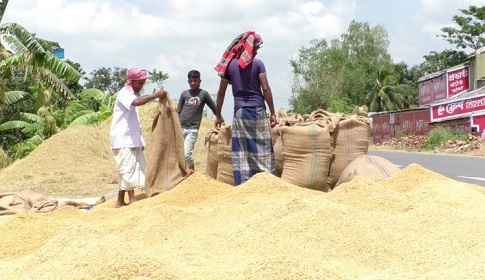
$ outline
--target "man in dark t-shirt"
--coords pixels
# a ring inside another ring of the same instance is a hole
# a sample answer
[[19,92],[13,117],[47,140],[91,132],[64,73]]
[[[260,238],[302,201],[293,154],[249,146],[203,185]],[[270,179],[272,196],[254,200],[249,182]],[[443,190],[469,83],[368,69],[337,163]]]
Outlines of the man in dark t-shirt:
[[[217,111],[214,123],[216,128],[222,124],[221,113],[227,87],[230,83],[234,99],[234,110],[232,128],[232,151],[233,173],[235,185],[239,185],[245,182],[257,173],[262,172],[275,173],[275,159],[271,136],[271,127],[276,125],[277,120],[275,114],[272,93],[267,77],[264,63],[255,57],[262,43],[261,37],[253,31],[248,31],[238,36],[225,51],[221,60],[216,67],[218,74],[221,78],[217,98]],[[266,104],[269,111],[269,119],[267,113]]]
[[206,103],[215,115],[216,109],[216,105],[207,91],[200,88],[201,79],[200,78],[200,72],[196,70],[191,70],[188,74],[188,82],[191,88],[182,92],[178,104],[178,113],[183,132],[184,140],[185,159],[189,168],[194,171],[195,165],[193,157],[193,152],[198,135],[198,131],[200,126],[204,107]]

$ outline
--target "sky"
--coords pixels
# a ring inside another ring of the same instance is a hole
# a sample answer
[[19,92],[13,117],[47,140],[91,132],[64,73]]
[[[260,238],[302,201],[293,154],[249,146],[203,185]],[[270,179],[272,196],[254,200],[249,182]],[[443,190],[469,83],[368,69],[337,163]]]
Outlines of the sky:
[[[225,1],[221,0],[181,0],[171,1],[135,0],[10,0],[1,23],[16,22],[42,39],[58,42],[65,52],[65,58],[78,63],[87,74],[101,67],[121,68],[140,67],[150,70],[156,69],[170,75],[164,86],[171,98],[178,99],[182,91],[188,89],[187,72],[193,69],[201,71],[202,88],[215,95],[218,89],[220,79],[214,69],[226,48],[236,36],[251,29],[262,36],[264,43],[257,55],[265,64],[276,110],[280,107],[290,110],[289,100],[292,96],[292,83],[293,77],[289,59],[297,59],[300,48],[307,47],[312,39],[332,40],[346,33],[352,20],[369,23],[371,27],[382,25],[389,35],[389,52],[394,62],[405,62],[410,66],[420,64],[429,52],[456,48],[438,36],[442,27],[453,26],[452,16],[461,14],[460,9],[466,9],[471,5],[480,6],[485,5],[485,0],[268,0]],[[232,93],[229,86],[223,108],[223,117],[227,120],[232,119],[233,105]],[[146,84],[145,91],[150,92],[156,85]],[[208,117],[213,116],[209,109]]]

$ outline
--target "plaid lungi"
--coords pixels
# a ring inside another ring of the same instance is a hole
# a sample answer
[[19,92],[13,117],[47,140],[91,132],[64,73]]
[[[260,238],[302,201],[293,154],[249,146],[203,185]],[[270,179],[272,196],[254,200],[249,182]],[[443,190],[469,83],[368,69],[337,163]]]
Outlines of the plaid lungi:
[[275,161],[274,152],[271,139],[271,132],[268,119],[266,113],[265,107],[245,107],[236,109],[233,120],[232,131],[232,146],[233,170],[235,185],[241,184],[248,180],[256,173],[263,172],[275,173]]

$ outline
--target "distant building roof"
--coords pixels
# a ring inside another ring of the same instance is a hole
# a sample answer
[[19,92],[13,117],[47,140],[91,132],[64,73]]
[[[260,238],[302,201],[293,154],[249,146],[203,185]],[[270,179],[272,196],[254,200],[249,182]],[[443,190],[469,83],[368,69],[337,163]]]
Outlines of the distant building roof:
[[476,50],[475,50],[468,55],[468,58],[471,58],[475,56],[484,52],[485,52],[485,47],[481,47],[483,48],[480,48]]
[[[460,64],[450,67],[446,69],[431,73],[418,78],[417,83],[418,83],[435,78],[440,76],[444,74],[448,71],[453,70],[456,68],[459,68],[464,66],[468,64],[468,62],[467,62]],[[475,56],[484,52],[485,52],[485,47],[483,47],[470,53],[467,57],[469,59]]]
[[439,77],[445,74],[446,72],[460,68],[465,66],[468,65],[468,61],[467,63],[464,63],[456,65],[452,67],[446,68],[448,69],[438,71],[424,76],[419,78],[417,81],[417,83],[418,83],[435,78]]

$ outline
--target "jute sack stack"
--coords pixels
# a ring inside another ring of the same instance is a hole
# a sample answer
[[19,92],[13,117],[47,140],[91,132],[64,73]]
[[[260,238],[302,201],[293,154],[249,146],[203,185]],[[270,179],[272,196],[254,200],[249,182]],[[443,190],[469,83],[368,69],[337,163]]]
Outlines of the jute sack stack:
[[157,113],[153,121],[152,128],[152,133],[150,143],[147,150],[147,165],[145,190],[148,197],[170,190],[183,180],[188,177],[191,173],[185,161],[184,154],[183,135],[182,130],[177,112],[172,105],[168,95],[159,103]]
[[216,180],[217,176],[218,164],[219,160],[218,155],[218,135],[219,131],[215,129],[212,129],[206,134],[205,139],[204,145],[208,148],[207,156],[206,175]]
[[235,186],[233,171],[232,156],[232,125],[227,123],[223,123],[218,134],[218,155],[219,161],[217,169],[217,181],[229,184]]
[[281,127],[281,136],[283,147],[283,169],[281,177],[283,180],[301,187],[323,191],[329,191],[327,180],[332,152],[330,134],[324,122],[307,122],[296,124],[292,126],[285,126]]
[[400,171],[400,170],[396,165],[384,158],[376,156],[362,155],[357,158],[350,163],[343,171],[336,185],[337,186],[344,183],[349,182],[353,179],[358,176],[365,177],[375,181],[377,181],[388,178]]
[[340,177],[344,169],[356,158],[367,153],[368,149],[371,130],[369,121],[366,117],[353,115],[351,116],[345,116],[341,118],[332,134],[333,151],[333,155],[330,166],[330,170],[328,176],[328,186],[333,189]]

